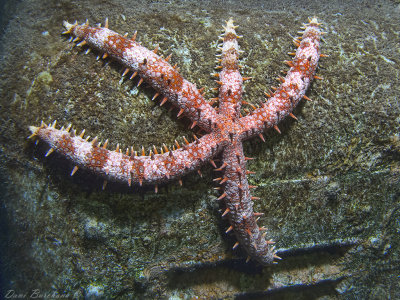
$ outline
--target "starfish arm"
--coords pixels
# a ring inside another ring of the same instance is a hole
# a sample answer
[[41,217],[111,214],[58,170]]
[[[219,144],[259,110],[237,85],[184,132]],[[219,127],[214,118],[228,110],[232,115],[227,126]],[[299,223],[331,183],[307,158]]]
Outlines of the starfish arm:
[[133,152],[132,155],[121,153],[118,146],[115,152],[100,146],[96,138],[89,142],[88,138],[84,139],[82,134],[76,136],[75,131],[70,132],[70,126],[66,129],[55,129],[55,122],[51,127],[43,123],[40,127],[31,126],[30,129],[32,133],[31,137],[36,137],[44,141],[50,145],[50,149],[46,156],[55,150],[66,157],[76,165],[71,175],[75,173],[78,167],[88,170],[102,177],[107,180],[139,185],[146,184],[156,184],[165,182],[182,176],[192,171],[197,169],[203,164],[208,161],[221,150],[221,138],[216,134],[208,134],[193,142],[172,151],[168,151],[161,154],[151,154],[148,156],[135,156]]
[[219,89],[219,113],[234,119],[238,119],[240,115],[240,111],[242,95],[242,88],[243,80],[239,70],[238,57],[239,59],[239,47],[237,39],[238,39],[232,19],[230,19],[224,28],[225,32],[222,38],[223,42],[221,49],[221,66],[222,70],[218,75],[219,79],[218,83],[221,85]]
[[212,157],[218,154],[223,148],[225,143],[218,134],[211,133],[205,135],[202,137],[177,149],[162,154],[158,154],[147,156],[138,156],[131,158],[134,164],[131,172],[132,178],[132,182],[141,184],[152,184],[165,182],[166,180],[178,179],[192,171],[199,170],[201,166],[207,162],[211,162]]
[[264,265],[272,264],[275,252],[271,246],[271,242],[266,241],[264,236],[261,231],[256,222],[257,217],[253,211],[253,200],[250,194],[249,185],[247,179],[247,175],[245,158],[243,152],[242,143],[239,141],[226,146],[222,154],[223,158],[224,176],[222,180],[224,192],[221,197],[226,203],[226,210],[223,214],[228,216],[231,227],[240,245],[245,249],[249,256]]
[[90,27],[87,23],[81,25],[64,22],[66,28],[68,33],[75,37],[74,41],[82,40],[81,44],[86,44],[104,53],[103,57],[109,56],[117,60],[127,68],[124,74],[130,71],[134,72],[131,78],[137,74],[141,77],[140,84],[143,79],[147,82],[157,91],[157,95],[161,93],[164,97],[160,103],[163,104],[168,100],[179,109],[178,115],[185,115],[192,121],[207,132],[211,132],[212,125],[217,119],[217,113],[213,107],[206,101],[194,84],[188,81],[181,76],[176,68],[172,67],[166,60],[156,54],[156,50],[152,51],[135,42],[135,38],[129,39],[105,27]]
[[289,62],[290,68],[285,78],[281,80],[282,84],[277,88],[270,99],[259,108],[254,110],[252,113],[245,117],[240,118],[241,130],[241,138],[246,139],[258,135],[266,129],[276,126],[280,121],[290,114],[304,96],[314,77],[320,55],[320,41],[322,33],[316,18],[312,18],[306,26],[293,61]]

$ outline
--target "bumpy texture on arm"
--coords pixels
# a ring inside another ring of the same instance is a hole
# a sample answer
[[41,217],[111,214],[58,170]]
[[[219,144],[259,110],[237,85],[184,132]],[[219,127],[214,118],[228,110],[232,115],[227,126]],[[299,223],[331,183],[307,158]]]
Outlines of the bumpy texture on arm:
[[135,41],[136,35],[131,40],[107,28],[108,24],[104,27],[92,27],[85,23],[81,25],[64,22],[68,34],[75,36],[75,40],[82,40],[81,45],[87,44],[96,49],[105,53],[105,57],[109,56],[119,61],[127,68],[124,73],[131,71],[133,72],[132,78],[137,74],[141,77],[141,81],[144,80],[150,84],[159,94],[163,95],[162,104],[167,100],[180,109],[178,115],[183,114],[196,124],[207,132],[211,132],[212,125],[216,122],[217,114],[215,110],[204,98],[194,84],[189,82],[180,75],[176,68],[172,67],[167,61],[170,58],[164,59],[156,54],[157,50],[151,51]]
[[[219,91],[220,107],[219,113],[226,119],[232,120],[232,123],[224,122],[228,125],[223,129],[230,142],[224,149],[222,156],[222,166],[219,168],[223,171],[223,175],[219,180],[223,188],[223,194],[218,198],[224,200],[226,208],[222,216],[227,216],[231,226],[228,228],[227,232],[232,230],[237,238],[237,242],[234,246],[235,249],[239,244],[245,249],[249,256],[263,264],[269,264],[273,262],[274,258],[279,258],[276,255],[271,241],[266,241],[265,236],[261,233],[262,229],[257,224],[257,214],[253,210],[253,198],[250,193],[250,187],[247,180],[246,159],[243,152],[242,142],[240,136],[240,128],[237,124],[240,116],[240,108],[242,100],[242,84],[243,80],[240,74],[238,61],[239,55],[239,46],[237,40],[239,38],[236,33],[232,20],[228,20],[223,37],[221,64],[222,69],[219,75],[219,80],[220,87]],[[231,124],[230,129],[228,124]]]
[[314,78],[319,59],[321,55],[320,50],[320,41],[322,33],[316,18],[312,18],[309,23],[304,25],[305,29],[300,42],[296,40],[294,42],[298,44],[298,48],[292,61],[287,62],[290,68],[286,76],[282,79],[282,83],[265,103],[259,108],[255,110],[249,115],[240,119],[241,127],[241,136],[246,139],[260,134],[265,130],[274,126],[278,131],[277,124],[293,111],[296,106],[303,97],[308,99],[305,94],[310,84]]
[[55,150],[69,159],[76,165],[71,174],[72,176],[79,167],[89,170],[102,177],[107,180],[116,181],[129,184],[135,184],[139,185],[146,184],[156,184],[165,182],[171,179],[177,179],[190,172],[199,169],[201,165],[208,161],[222,149],[221,141],[219,135],[211,133],[183,146],[176,146],[179,148],[171,151],[165,147],[165,152],[160,154],[151,152],[149,156],[139,156],[133,151],[122,153],[119,148],[114,151],[106,149],[106,143],[101,147],[96,137],[90,143],[87,139],[83,139],[83,133],[77,136],[70,126],[67,128],[55,129],[55,122],[50,127],[43,123],[40,127],[31,126],[30,128],[32,135],[37,137],[49,144],[50,149],[46,156]]

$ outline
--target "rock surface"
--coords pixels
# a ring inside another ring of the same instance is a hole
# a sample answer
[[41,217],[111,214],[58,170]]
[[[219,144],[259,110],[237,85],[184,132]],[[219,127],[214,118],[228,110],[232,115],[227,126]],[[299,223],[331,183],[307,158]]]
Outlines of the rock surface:
[[[270,299],[367,299],[399,298],[400,234],[400,124],[399,81],[400,7],[397,1],[380,1],[360,7],[349,2],[344,6],[330,2],[250,1],[245,4],[227,1],[221,3],[166,1],[138,1],[134,7],[126,1],[99,2],[93,1],[25,1],[6,4],[4,13],[13,12],[0,22],[7,25],[1,36],[0,114],[1,276],[1,295],[38,293],[49,298],[57,295],[93,299],[98,297],[187,299],[193,297],[205,298]],[[233,251],[234,238],[224,233],[228,223],[221,218],[212,181],[213,171],[208,165],[202,169],[203,177],[193,174],[183,178],[183,187],[174,181],[160,188],[157,194],[150,188],[131,188],[111,183],[102,191],[102,180],[83,171],[70,178],[72,165],[56,153],[44,159],[47,147],[27,141],[28,126],[57,119],[62,126],[72,122],[77,129],[124,146],[160,146],[190,135],[187,122],[176,119],[176,111],[171,112],[151,101],[154,91],[148,87],[135,88],[137,81],[121,80],[122,67],[110,61],[96,60],[97,53],[85,54],[61,36],[63,20],[83,22],[88,18],[92,25],[110,19],[110,28],[120,33],[138,31],[138,41],[151,49],[158,43],[164,56],[173,53],[172,62],[177,64],[187,79],[206,89],[206,97],[213,97],[215,84],[210,74],[214,72],[217,37],[225,21],[232,16],[241,36],[243,74],[254,78],[245,84],[245,101],[257,104],[286,66],[281,63],[293,49],[292,38],[308,18],[315,15],[324,23],[326,33],[322,51],[330,57],[322,59],[318,73],[324,80],[314,82],[307,94],[314,101],[302,103],[295,111],[298,121],[286,120],[280,124],[281,135],[271,131],[266,133],[267,143],[256,139],[245,142],[245,154],[255,159],[247,165],[254,173],[249,182],[258,186],[253,195],[262,198],[255,205],[257,211],[266,213],[260,223],[267,227],[269,236],[276,241],[283,262],[265,269],[253,262],[246,264],[244,254],[240,249]]]

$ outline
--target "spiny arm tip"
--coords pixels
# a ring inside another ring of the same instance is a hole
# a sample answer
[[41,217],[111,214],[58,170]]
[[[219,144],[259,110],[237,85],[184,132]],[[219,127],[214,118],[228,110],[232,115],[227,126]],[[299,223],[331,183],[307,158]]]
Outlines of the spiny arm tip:
[[31,131],[31,135],[27,138],[30,139],[36,136],[40,128],[35,126],[29,126],[29,130]]
[[29,130],[30,130],[32,134],[36,134],[39,129],[39,127],[33,126],[29,126]]
[[323,24],[322,23],[318,23],[317,17],[313,16],[312,18],[309,18],[309,22],[310,26],[311,24],[319,26]]
[[62,33],[67,34],[71,32],[72,28],[76,26],[77,25],[77,21],[74,21],[76,22],[72,24],[67,21],[63,21],[63,24],[66,30],[66,31]]

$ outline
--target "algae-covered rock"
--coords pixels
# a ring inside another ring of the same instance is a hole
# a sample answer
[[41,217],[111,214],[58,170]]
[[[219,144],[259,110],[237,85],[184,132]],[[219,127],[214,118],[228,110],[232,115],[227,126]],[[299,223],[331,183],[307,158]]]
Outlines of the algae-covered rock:
[[[344,4],[316,2],[258,1],[213,3],[169,1],[136,1],[134,7],[130,1],[25,1],[16,2],[1,37],[0,117],[1,273],[1,295],[38,295],[49,298],[63,295],[72,298],[169,298],[308,299],[312,298],[379,299],[400,297],[398,272],[399,258],[400,207],[399,78],[400,7],[394,2],[380,1],[360,7],[356,2]],[[201,178],[197,173],[184,177],[182,187],[176,182],[165,184],[155,194],[153,187],[131,188],[110,182],[103,192],[101,179],[85,171],[79,171],[71,178],[72,164],[56,153],[44,159],[48,146],[28,141],[28,126],[57,119],[60,126],[72,123],[79,131],[85,128],[88,135],[110,140],[112,146],[143,148],[159,147],[191,135],[187,120],[178,120],[175,113],[151,101],[154,91],[148,86],[136,87],[138,79],[120,79],[124,68],[109,60],[95,60],[101,53],[94,51],[85,56],[85,48],[74,47],[62,33],[62,20],[99,23],[108,17],[111,29],[122,34],[138,31],[137,40],[152,50],[158,43],[163,56],[172,55],[172,64],[177,63],[183,76],[200,87],[205,87],[206,97],[215,97],[213,77],[218,36],[226,20],[233,17],[240,35],[242,74],[254,78],[246,82],[244,100],[255,105],[264,99],[264,94],[287,67],[281,61],[290,59],[287,53],[293,51],[292,39],[308,17],[316,16],[324,25],[325,33],[321,51],[330,56],[322,59],[317,74],[325,79],[313,83],[306,95],[313,101],[304,101],[294,112],[298,120],[285,120],[278,125],[282,134],[266,131],[266,143],[257,138],[244,142],[245,155],[254,158],[247,167],[256,173],[249,178],[250,184],[259,186],[252,194],[262,199],[255,202],[255,210],[266,214],[259,222],[268,228],[268,236],[277,242],[278,253],[284,259],[277,265],[262,267],[253,262],[245,263],[246,255],[241,249],[232,250],[235,238],[224,233],[229,223],[222,219],[211,166],[203,166]]]

